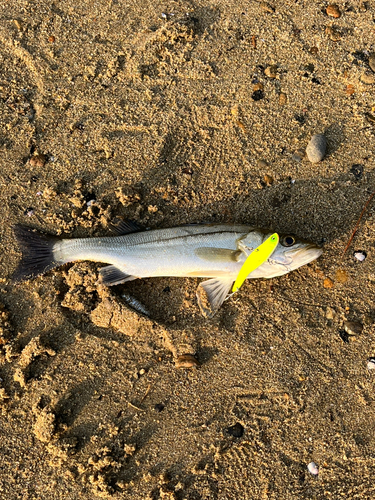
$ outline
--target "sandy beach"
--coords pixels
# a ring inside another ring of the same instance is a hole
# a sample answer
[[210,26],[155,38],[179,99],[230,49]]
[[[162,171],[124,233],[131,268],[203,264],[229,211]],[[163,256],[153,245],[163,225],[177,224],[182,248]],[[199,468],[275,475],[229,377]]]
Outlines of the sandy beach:
[[[375,189],[375,1],[340,1],[336,3],[286,0],[141,1],[127,0],[2,0],[0,7],[0,246],[0,500],[110,499],[189,500],[366,500],[375,498],[375,370],[368,360],[375,356],[375,326],[374,203],[370,203],[346,255],[342,254],[365,203]],[[268,280],[249,280],[210,320],[202,316],[195,297],[199,278],[151,278],[108,288],[98,285],[99,264],[82,262],[66,265],[34,280],[14,285],[11,279],[21,257],[11,226],[19,223],[50,234],[78,237],[110,235],[112,222],[119,218],[135,220],[144,228],[165,228],[196,222],[249,224],[324,245],[320,259],[284,276]],[[313,134],[325,134],[328,149],[322,161],[312,164],[304,153]],[[124,293],[149,311],[146,317],[128,306]],[[320,473],[308,472],[313,461]],[[367,256],[361,262],[354,253]]]

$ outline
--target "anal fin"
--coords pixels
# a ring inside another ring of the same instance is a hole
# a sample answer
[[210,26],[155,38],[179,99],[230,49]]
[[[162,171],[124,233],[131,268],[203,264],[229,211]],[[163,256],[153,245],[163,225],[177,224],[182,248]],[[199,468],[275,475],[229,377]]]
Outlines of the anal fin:
[[[199,286],[196,294],[197,298],[198,304],[202,313],[209,318],[213,317],[220,307],[224,301],[230,290],[234,280],[233,277],[223,277],[221,278],[215,278],[204,281]],[[202,287],[206,295],[210,308],[205,307],[203,299],[201,292],[200,287]]]
[[112,286],[136,279],[136,276],[126,274],[126,273],[114,265],[110,265],[100,269],[99,274],[100,278],[100,283],[101,283],[107,286]]

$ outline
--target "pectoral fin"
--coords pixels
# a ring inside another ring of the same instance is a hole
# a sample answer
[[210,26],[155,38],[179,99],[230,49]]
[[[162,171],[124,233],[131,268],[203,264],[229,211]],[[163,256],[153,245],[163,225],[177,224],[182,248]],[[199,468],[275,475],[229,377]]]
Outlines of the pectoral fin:
[[135,276],[129,275],[124,272],[115,266],[114,265],[110,265],[100,269],[99,273],[100,279],[99,277],[101,283],[107,286],[111,286],[120,284],[129,281],[133,280],[138,278]]
[[238,250],[234,250],[222,248],[208,247],[200,247],[195,250],[195,254],[200,258],[207,261],[214,262],[237,262],[242,252]]
[[[233,277],[223,277],[221,278],[215,278],[207,280],[201,283],[198,288],[197,292],[197,296],[198,304],[200,308],[202,313],[206,316],[210,318],[216,313],[222,304],[229,292],[234,280]],[[204,291],[210,307],[210,309],[204,306],[204,297],[202,297],[200,286]]]

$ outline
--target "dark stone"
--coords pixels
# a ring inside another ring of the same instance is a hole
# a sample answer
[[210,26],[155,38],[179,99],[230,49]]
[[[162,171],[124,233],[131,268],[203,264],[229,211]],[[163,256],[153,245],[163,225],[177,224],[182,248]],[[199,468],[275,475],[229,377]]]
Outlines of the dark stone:
[[162,412],[164,410],[165,406],[164,404],[160,403],[157,404],[156,403],[154,407],[155,411],[160,412]]
[[364,168],[363,165],[359,164],[353,164],[350,170],[350,171],[354,176],[356,180],[360,180],[362,177]]

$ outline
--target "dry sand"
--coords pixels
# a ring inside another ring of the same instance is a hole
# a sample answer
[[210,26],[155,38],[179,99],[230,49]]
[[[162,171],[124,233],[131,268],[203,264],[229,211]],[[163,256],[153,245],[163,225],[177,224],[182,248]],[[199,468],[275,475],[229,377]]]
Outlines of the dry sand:
[[[328,17],[325,2],[278,0],[265,4],[256,1],[44,0],[2,0],[0,10],[1,310],[1,340],[0,499],[238,499],[374,499],[375,438],[374,373],[367,369],[367,358],[375,354],[374,329],[375,312],[374,219],[369,209],[345,258],[340,257],[356,221],[374,186],[375,87],[367,59],[375,47],[375,1],[339,1],[340,18]],[[95,285],[99,266],[81,262],[15,287],[10,279],[20,257],[10,226],[19,222],[51,233],[84,236],[108,234],[110,222],[117,216],[135,219],[146,227],[170,227],[185,223],[203,221],[250,223],[325,244],[324,254],[317,262],[276,280],[250,282],[209,321],[201,316],[194,295],[199,280],[170,278],[142,280],[106,290]],[[329,147],[325,159],[317,165],[296,157],[314,133],[325,133]],[[150,319],[129,310],[120,295],[125,291],[148,307]],[[199,368],[175,368],[176,357],[191,353],[201,362]],[[364,324],[363,333],[347,339],[342,332],[346,319]],[[317,478],[310,475],[306,465],[313,460],[321,469]],[[363,263],[354,260],[353,251],[363,249],[369,255]]]

